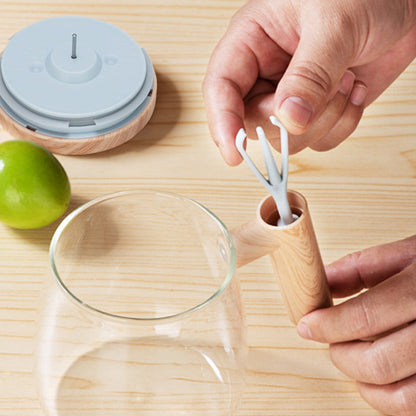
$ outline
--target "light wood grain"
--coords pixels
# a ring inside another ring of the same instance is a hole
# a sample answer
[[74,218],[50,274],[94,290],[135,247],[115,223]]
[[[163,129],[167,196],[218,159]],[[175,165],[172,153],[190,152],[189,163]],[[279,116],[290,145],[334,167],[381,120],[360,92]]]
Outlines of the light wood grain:
[[257,259],[266,255],[270,256],[284,301],[291,321],[295,324],[306,314],[316,309],[332,306],[332,300],[328,283],[318,244],[316,238],[306,199],[299,193],[289,189],[288,198],[292,211],[298,218],[291,224],[287,226],[277,226],[279,215],[276,209],[276,204],[271,196],[266,197],[259,205],[255,219],[234,229],[232,233],[237,255],[237,267],[243,266]]
[[270,255],[275,272],[291,321],[295,324],[306,314],[316,309],[332,306],[332,300],[328,283],[318,244],[316,238],[307,202],[301,194],[288,190],[288,200],[293,212],[300,216],[291,224],[284,227],[276,227],[277,217],[275,210],[275,205],[271,197],[266,198],[261,204],[259,212],[269,231],[278,242],[278,247],[270,253]]
[[[93,2],[21,0],[15,2],[0,0],[0,51],[4,48],[12,35],[33,22],[58,15],[83,15],[107,21],[125,30],[150,54],[158,79],[158,96],[153,118],[140,134],[120,147],[99,154],[83,156],[58,156],[70,177],[73,193],[70,210],[99,195],[129,188],[158,188],[183,194],[199,201],[213,211],[232,229],[255,218],[257,206],[266,194],[246,166],[231,168],[225,165],[209,135],[201,91],[201,85],[210,53],[224,32],[230,18],[245,1],[241,0],[124,0],[120,2],[101,0]],[[416,63],[413,63],[387,91],[368,109],[355,133],[345,142],[331,152],[319,153],[306,150],[290,158],[289,187],[300,192],[306,197],[324,264],[353,251],[406,237],[416,231]],[[249,356],[246,388],[238,416],[378,416],[360,397],[354,383],[332,366],[326,346],[300,339],[287,316],[283,299],[269,257],[262,257],[239,269],[248,329]],[[39,230],[17,231],[0,224],[0,415],[5,416],[41,416],[32,369],[37,327],[36,323],[41,284],[47,274],[49,241],[57,226],[58,222]],[[248,149],[254,161],[261,161],[261,153],[249,142]],[[9,140],[12,136],[0,127],[0,140]]]

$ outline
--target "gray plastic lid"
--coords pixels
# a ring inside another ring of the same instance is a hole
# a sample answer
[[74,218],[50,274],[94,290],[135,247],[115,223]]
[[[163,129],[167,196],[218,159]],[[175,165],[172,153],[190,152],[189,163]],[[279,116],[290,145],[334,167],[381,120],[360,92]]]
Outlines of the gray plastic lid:
[[128,35],[120,29],[108,23],[85,17],[70,16],[43,20],[26,27],[11,38],[0,60],[0,105],[10,117],[32,130],[55,137],[76,138],[92,137],[116,130],[136,118],[146,106],[153,87],[153,67],[147,53]]

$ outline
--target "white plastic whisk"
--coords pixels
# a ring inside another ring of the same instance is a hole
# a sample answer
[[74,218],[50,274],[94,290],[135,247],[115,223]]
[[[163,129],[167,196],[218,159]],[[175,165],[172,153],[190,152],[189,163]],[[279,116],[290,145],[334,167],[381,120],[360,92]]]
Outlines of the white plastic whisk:
[[292,213],[289,204],[287,196],[288,164],[289,155],[288,146],[288,132],[275,116],[270,116],[270,122],[280,128],[281,148],[281,173],[278,169],[269,146],[268,141],[262,128],[257,126],[256,130],[262,151],[266,167],[268,178],[266,179],[253,162],[247,153],[244,148],[244,142],[247,136],[244,128],[240,129],[236,137],[236,145],[237,149],[249,167],[255,175],[272,196],[275,202],[280,217],[278,223],[279,226],[287,225],[293,222],[295,218]]

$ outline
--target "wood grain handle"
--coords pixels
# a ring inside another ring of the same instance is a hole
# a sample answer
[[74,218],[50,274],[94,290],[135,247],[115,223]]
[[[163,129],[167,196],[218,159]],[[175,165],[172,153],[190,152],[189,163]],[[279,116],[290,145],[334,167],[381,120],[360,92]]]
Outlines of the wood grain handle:
[[278,215],[273,198],[269,196],[260,203],[255,220],[232,231],[237,254],[237,268],[269,253],[291,321],[296,324],[302,316],[316,309],[331,306],[332,300],[322,260],[313,227],[306,199],[300,193],[289,190],[288,195],[289,203],[293,212],[300,217],[290,225],[282,227],[277,226]]

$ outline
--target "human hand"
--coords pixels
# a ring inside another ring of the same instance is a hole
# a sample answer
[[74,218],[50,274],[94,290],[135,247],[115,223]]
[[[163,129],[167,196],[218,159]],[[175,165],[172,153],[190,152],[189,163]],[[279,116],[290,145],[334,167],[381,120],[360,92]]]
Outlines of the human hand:
[[290,133],[290,150],[292,154],[308,146],[316,150],[327,150],[336,146],[353,132],[362,116],[363,109],[383,92],[416,56],[416,0],[410,0],[284,0],[251,0],[232,17],[228,30],[212,54],[203,86],[203,90],[210,130],[226,162],[234,166],[242,161],[234,145],[235,137],[239,129],[245,126],[248,136],[254,137],[254,127],[264,122],[263,128],[274,146],[279,148],[279,138],[276,129],[269,129],[268,117],[273,114],[277,115]]
[[356,380],[359,391],[363,398],[376,409],[390,416],[414,416],[416,412],[416,235],[407,239],[392,243],[371,248],[346,256],[327,267],[327,276],[334,296],[342,297],[356,294],[364,288],[368,290],[336,306],[314,311],[302,318],[298,325],[298,332],[303,337],[330,344],[330,353],[333,364],[348,376]]

